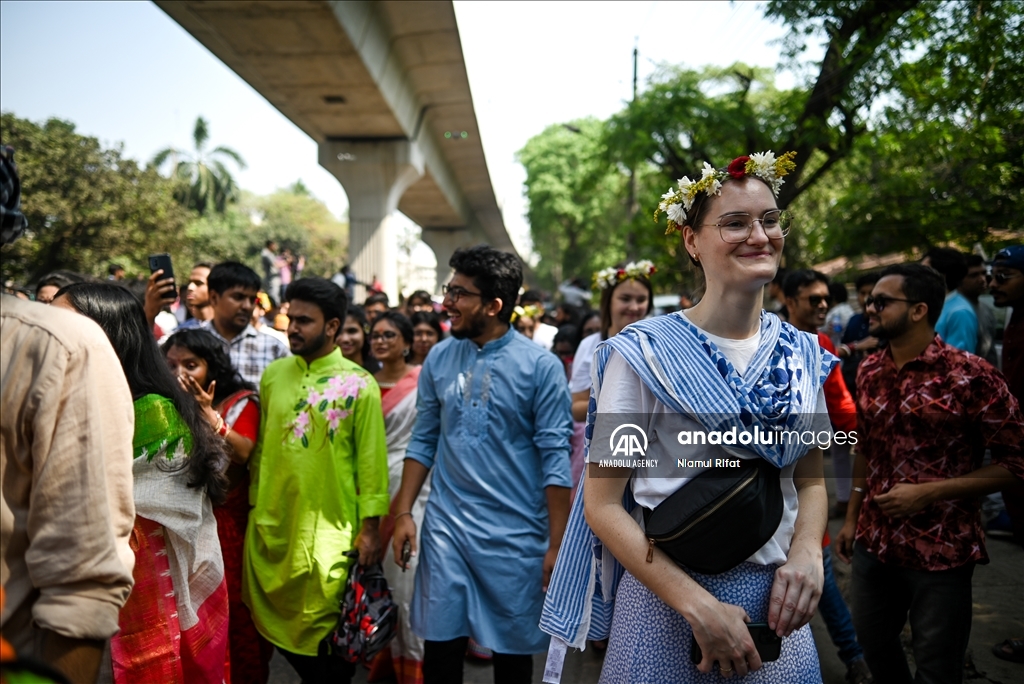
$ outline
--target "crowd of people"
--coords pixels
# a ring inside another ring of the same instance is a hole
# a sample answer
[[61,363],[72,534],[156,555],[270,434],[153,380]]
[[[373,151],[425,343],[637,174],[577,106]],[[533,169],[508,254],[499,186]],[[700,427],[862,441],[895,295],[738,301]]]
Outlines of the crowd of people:
[[[814,270],[778,268],[792,218],[775,201],[792,156],[767,153],[740,158],[666,194],[660,206],[705,285],[683,311],[652,317],[656,266],[647,260],[613,264],[593,275],[596,311],[575,296],[552,306],[543,292],[523,288],[522,265],[516,256],[484,246],[456,250],[440,302],[418,290],[397,306],[373,287],[357,306],[350,268],[331,279],[301,275],[302,261],[265,245],[261,274],[240,262],[196,263],[183,284],[156,269],[147,281],[127,281],[116,263],[104,281],[61,270],[39,279],[29,297],[4,295],[2,312],[3,634],[24,667],[61,682],[268,682],[270,658],[278,651],[306,682],[350,682],[357,667],[330,648],[349,568],[382,563],[400,618],[393,642],[368,664],[370,681],[460,683],[466,653],[492,661],[497,684],[530,682],[534,654],[548,649],[547,678],[558,680],[566,647],[604,650],[601,682],[822,681],[809,619],[820,612],[852,682],[960,682],[971,623],[973,569],[987,560],[984,524],[1024,539],[1024,416],[1024,245],[1002,249],[991,262],[944,247],[854,281],[858,308],[848,302],[847,287]],[[4,242],[25,229],[10,155],[4,157]],[[621,430],[624,415],[644,437],[639,459],[627,460],[605,436]],[[710,434],[755,432],[753,440],[702,441],[680,452],[681,428]],[[835,469],[837,539],[829,539],[824,451]],[[832,555],[853,565],[849,604],[836,586]],[[1024,642],[1009,634],[995,655],[1024,661]],[[914,680],[899,638],[908,619],[913,632]],[[818,441],[758,440],[766,435],[805,429]],[[989,288],[996,307],[1013,309],[1003,330],[981,296]],[[711,462],[734,464],[738,484]],[[667,476],[657,462],[683,464]]]

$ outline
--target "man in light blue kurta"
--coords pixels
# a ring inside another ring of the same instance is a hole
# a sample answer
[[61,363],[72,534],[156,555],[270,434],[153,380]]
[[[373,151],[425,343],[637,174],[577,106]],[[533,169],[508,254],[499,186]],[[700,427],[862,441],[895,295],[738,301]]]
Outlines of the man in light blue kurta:
[[[411,615],[413,630],[427,641],[424,665],[425,680],[431,681],[432,642],[449,642],[448,650],[457,653],[458,640],[468,636],[495,653],[496,682],[502,679],[500,657],[516,653],[514,666],[531,667],[525,655],[545,650],[549,638],[538,629],[545,585],[556,556],[568,511],[569,441],[572,430],[569,390],[558,358],[510,328],[507,321],[520,282],[509,283],[480,276],[478,261],[498,255],[519,260],[486,247],[457,252],[451,261],[456,273],[446,290],[445,305],[451,315],[454,337],[439,343],[428,355],[419,378],[417,423],[406,456],[402,488],[396,500],[395,558],[401,558],[401,544],[415,529],[403,506],[412,501],[428,469],[432,470],[431,490],[425,513]],[[458,672],[449,672],[442,681],[452,681],[461,674],[462,653],[457,654]]]

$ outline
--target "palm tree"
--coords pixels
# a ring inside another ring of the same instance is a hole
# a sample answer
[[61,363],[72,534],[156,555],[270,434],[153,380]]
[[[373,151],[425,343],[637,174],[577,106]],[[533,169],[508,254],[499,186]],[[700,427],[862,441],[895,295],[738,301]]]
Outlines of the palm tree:
[[209,138],[208,122],[201,116],[197,118],[193,134],[195,152],[191,155],[170,147],[158,152],[152,160],[153,166],[159,169],[171,160],[170,177],[181,181],[180,188],[175,194],[177,200],[185,206],[196,211],[201,215],[211,210],[223,214],[228,203],[237,201],[239,190],[232,175],[222,161],[225,157],[234,161],[241,170],[246,168],[245,162],[237,152],[224,146],[219,146],[208,152],[204,149]]

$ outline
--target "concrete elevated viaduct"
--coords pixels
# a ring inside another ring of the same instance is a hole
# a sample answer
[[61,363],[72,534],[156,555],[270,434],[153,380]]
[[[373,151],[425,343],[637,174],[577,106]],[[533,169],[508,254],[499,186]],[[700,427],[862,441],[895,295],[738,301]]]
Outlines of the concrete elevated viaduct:
[[422,227],[422,239],[434,250],[438,263],[438,285],[447,277],[449,257],[457,247],[483,242],[507,251],[515,251],[504,226],[485,161],[452,2],[272,0],[154,0],[158,6],[319,144],[319,162],[342,183],[350,202],[350,260],[359,278],[367,281],[375,274],[393,299],[396,295],[395,241],[388,220],[398,209]]

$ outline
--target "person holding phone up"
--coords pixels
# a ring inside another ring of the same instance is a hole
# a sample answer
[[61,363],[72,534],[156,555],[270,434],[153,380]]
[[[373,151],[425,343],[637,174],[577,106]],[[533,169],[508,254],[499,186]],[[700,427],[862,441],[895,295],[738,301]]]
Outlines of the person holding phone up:
[[161,310],[175,301],[177,297],[177,290],[171,258],[169,254],[164,253],[149,256],[149,264],[151,275],[148,279],[143,302],[143,306],[149,327],[156,332],[156,319]]

